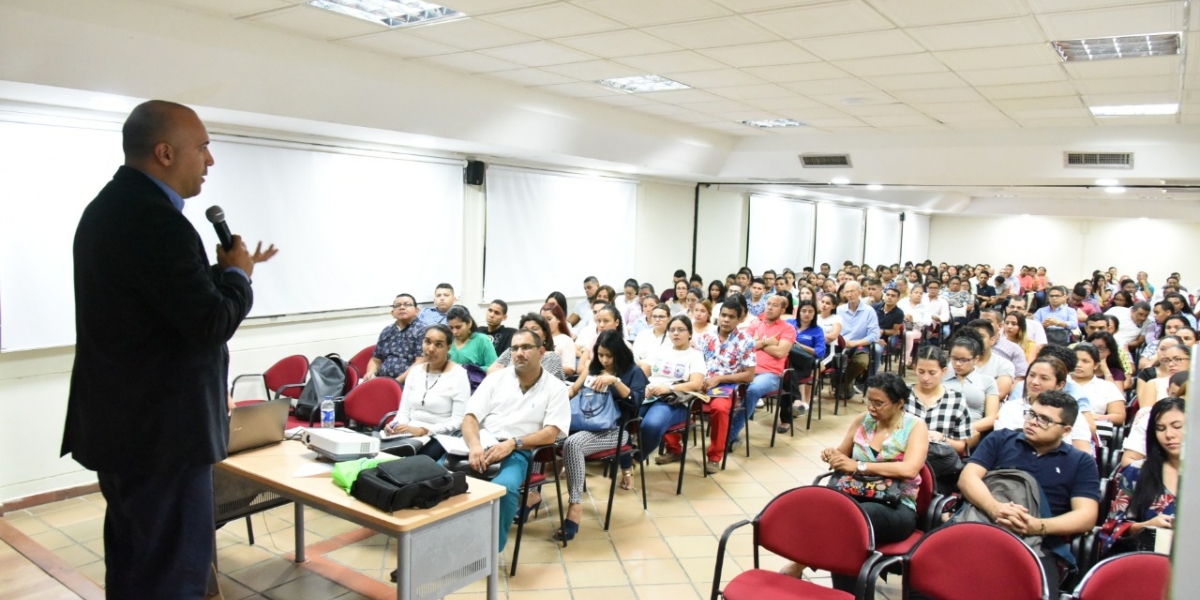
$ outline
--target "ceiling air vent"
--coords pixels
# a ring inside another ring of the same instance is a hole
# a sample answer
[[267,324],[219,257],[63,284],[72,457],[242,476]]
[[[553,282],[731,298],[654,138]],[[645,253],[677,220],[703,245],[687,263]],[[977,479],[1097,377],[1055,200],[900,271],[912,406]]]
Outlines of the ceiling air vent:
[[799,156],[803,167],[808,168],[841,168],[852,167],[849,154],[832,154],[828,155],[822,154],[807,154]]
[[1101,168],[1114,168],[1129,169],[1133,168],[1134,162],[1133,153],[1127,152],[1064,152],[1064,167]]

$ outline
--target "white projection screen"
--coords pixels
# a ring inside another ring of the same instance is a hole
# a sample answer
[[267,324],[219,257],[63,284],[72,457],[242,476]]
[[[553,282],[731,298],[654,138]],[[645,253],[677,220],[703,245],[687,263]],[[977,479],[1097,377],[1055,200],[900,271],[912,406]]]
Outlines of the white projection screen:
[[[213,135],[211,149],[215,161],[201,195],[186,201],[184,213],[196,227],[215,262],[216,235],[203,213],[213,203],[223,207],[233,232],[243,235],[249,245],[260,239],[277,245],[280,254],[254,272],[255,303],[250,317],[309,313],[385,306],[402,290],[427,300],[438,282],[462,283],[462,161]],[[122,163],[119,124],[47,118],[38,122],[0,121],[0,162],[6,169],[0,183],[0,349],[8,351],[74,344],[72,240],[81,212]]]
[[849,260],[857,264],[862,262],[864,234],[864,209],[827,203],[819,203],[817,207],[816,246],[814,264],[830,263],[833,273],[840,268],[844,261]]
[[776,196],[750,194],[747,264],[757,275],[770,268],[779,273],[784,268],[791,268],[798,272],[801,268],[812,265],[813,255],[813,231],[815,206],[812,202]]
[[904,232],[903,245],[901,253],[901,263],[911,261],[915,263],[928,259],[929,247],[930,215],[915,214],[910,212],[907,216],[904,225]]
[[890,265],[900,260],[902,224],[900,218],[900,213],[873,208],[868,208],[866,212],[866,236],[863,262],[873,266],[883,264]]
[[[570,297],[582,295],[582,280],[590,275],[615,287],[634,274],[637,183],[632,181],[490,165],[487,171],[486,244],[484,298],[501,298],[508,302],[539,301],[555,290]],[[663,222],[660,233],[665,236],[678,235],[681,245],[690,243],[691,231],[679,231]]]

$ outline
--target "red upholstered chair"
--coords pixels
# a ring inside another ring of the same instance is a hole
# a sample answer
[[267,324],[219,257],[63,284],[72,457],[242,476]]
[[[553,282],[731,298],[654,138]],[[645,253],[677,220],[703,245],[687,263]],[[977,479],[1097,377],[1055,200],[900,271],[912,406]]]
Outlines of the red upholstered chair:
[[357,423],[359,427],[377,430],[384,424],[383,420],[391,411],[395,411],[400,404],[401,390],[400,384],[394,378],[380,377],[369,380],[354,388],[344,399],[344,408],[346,417]]
[[[560,471],[559,452],[558,443],[535,447],[530,449],[531,459],[528,463],[527,472],[525,483],[519,491],[520,495],[519,508],[527,505],[530,490],[551,482],[555,485],[559,517],[559,531],[564,527],[565,514],[560,480],[557,475]],[[525,524],[525,520],[521,518],[519,511],[516,520],[517,530],[514,542],[512,560],[509,576],[516,577],[520,550]],[[547,477],[543,472],[535,471],[535,467],[544,463],[549,463],[554,477]],[[501,523],[500,527],[509,527],[513,523]],[[567,540],[562,540],[563,547],[567,547]],[[545,502],[545,493],[542,500]]]
[[351,364],[347,363],[346,366],[346,370],[345,381],[341,395],[344,397],[348,395],[361,381],[361,372]]
[[[833,395],[835,400],[834,415],[838,414],[840,400],[836,398],[843,374],[844,369],[839,365],[849,357],[841,357],[845,349],[845,337],[839,336],[835,344],[826,351],[833,354],[834,358],[824,367],[819,363],[815,366],[817,382],[812,397],[812,403],[821,403],[821,394],[827,382],[835,390]],[[813,410],[812,405],[809,412]]]
[[263,386],[262,397],[253,399],[269,400],[280,397],[287,397],[295,400],[299,398],[308,374],[309,362],[304,355],[293,355],[281,359],[263,373],[259,374],[245,374],[236,376],[230,388],[236,390],[239,381],[249,378],[259,378]]
[[358,371],[360,376],[364,376],[367,372],[367,368],[375,350],[375,345],[371,345],[361,350],[350,359],[349,364],[354,366]]
[[[880,556],[875,550],[874,537],[866,514],[855,500],[833,489],[817,486],[807,486],[790,490],[776,497],[751,521],[741,521],[727,528],[719,543],[711,598],[764,600],[813,598],[850,600],[856,597],[873,598],[873,581],[866,578]],[[829,589],[806,580],[759,568],[759,547],[775,554],[809,567],[858,578],[855,594]],[[748,524],[753,527],[754,567],[735,576],[724,589],[720,589],[722,567],[728,541],[735,530]]]
[[1166,593],[1169,583],[1171,568],[1170,559],[1166,555],[1150,552],[1135,552],[1115,556],[1104,560],[1094,566],[1084,577],[1069,598],[1073,600],[1160,600],[1167,597]]
[[634,465],[640,470],[643,505],[644,510],[648,508],[644,469],[644,465],[641,460],[637,460],[640,449],[634,443],[639,437],[641,418],[637,417],[629,420],[623,424],[623,428],[627,431],[629,436],[624,445],[618,446],[620,440],[614,443],[614,447],[584,457],[585,462],[601,461],[604,465],[605,473],[611,480],[604,527],[605,531],[609,529],[619,470],[619,459],[623,456],[631,456],[634,460]]
[[1046,577],[1041,563],[1030,547],[1006,530],[991,524],[968,522],[944,526],[923,537],[903,560],[904,574],[903,597],[907,599],[915,592],[941,600],[1049,600]]

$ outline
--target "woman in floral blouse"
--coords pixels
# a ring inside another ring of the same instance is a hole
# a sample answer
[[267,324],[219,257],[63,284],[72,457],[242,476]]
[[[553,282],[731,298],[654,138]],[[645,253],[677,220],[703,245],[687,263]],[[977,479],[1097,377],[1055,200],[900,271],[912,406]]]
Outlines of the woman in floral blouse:
[[[1103,529],[1106,545],[1111,545],[1117,551],[1135,550],[1141,545],[1135,541],[1148,528],[1173,529],[1180,475],[1180,459],[1184,430],[1184,416],[1185,400],[1177,397],[1169,397],[1158,401],[1151,410],[1149,423],[1154,435],[1147,435],[1146,458],[1131,464],[1119,471],[1116,477],[1118,488]],[[1122,537],[1131,542],[1121,542]]]

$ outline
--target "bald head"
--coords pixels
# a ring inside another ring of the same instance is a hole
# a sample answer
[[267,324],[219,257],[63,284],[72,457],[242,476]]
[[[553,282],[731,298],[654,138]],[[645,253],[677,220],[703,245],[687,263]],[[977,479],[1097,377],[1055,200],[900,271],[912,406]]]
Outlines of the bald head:
[[213,163],[208,147],[209,138],[203,123],[192,109],[180,104],[159,100],[152,100],[141,104],[132,111],[122,128],[122,143],[126,166],[138,169],[167,185],[185,199],[198,195],[208,169]]
[[842,294],[847,302],[853,305],[857,305],[861,295],[861,286],[856,280],[850,280],[845,283],[842,289]]

